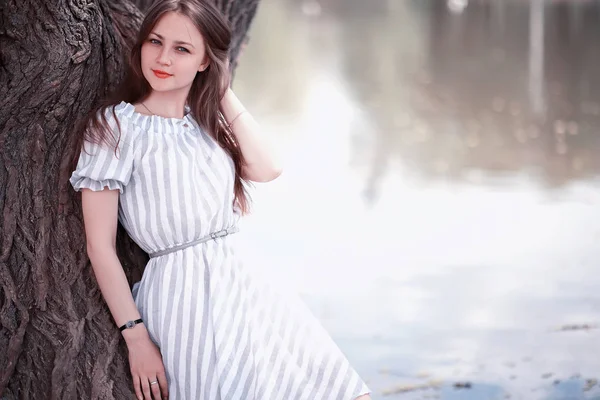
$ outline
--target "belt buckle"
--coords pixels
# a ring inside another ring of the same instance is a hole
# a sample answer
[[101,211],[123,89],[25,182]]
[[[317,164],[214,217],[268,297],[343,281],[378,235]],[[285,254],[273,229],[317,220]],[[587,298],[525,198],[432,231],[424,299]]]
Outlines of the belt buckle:
[[218,238],[226,236],[230,234],[235,229],[231,228],[227,228],[220,231],[214,232],[209,235],[211,238],[211,239],[215,240]]
[[217,240],[216,239],[221,237],[226,236],[227,232],[225,231],[220,231],[212,233],[210,235],[213,240]]

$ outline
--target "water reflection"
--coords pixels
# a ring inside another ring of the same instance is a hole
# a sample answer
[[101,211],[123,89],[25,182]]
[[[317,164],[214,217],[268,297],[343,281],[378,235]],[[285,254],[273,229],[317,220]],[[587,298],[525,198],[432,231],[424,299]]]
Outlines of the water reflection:
[[[254,214],[247,219],[241,243],[251,265],[300,293],[376,391],[374,398],[510,399],[600,399],[600,389],[585,379],[600,379],[600,359],[594,354],[600,335],[597,329],[559,331],[564,324],[598,324],[600,278],[596,270],[600,192],[597,188],[600,109],[599,51],[596,42],[600,32],[600,3],[596,1],[263,0],[236,78],[235,89],[286,153],[286,173],[275,183],[256,187]],[[429,383],[430,388],[407,392],[408,386]],[[459,382],[472,382],[471,388],[453,388]]]

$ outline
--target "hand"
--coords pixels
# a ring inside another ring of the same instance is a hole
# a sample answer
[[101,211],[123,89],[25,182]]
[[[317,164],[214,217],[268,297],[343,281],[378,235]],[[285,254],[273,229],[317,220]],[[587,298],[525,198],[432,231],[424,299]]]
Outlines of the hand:
[[[136,395],[139,400],[163,399],[168,399],[168,390],[166,376],[164,366],[160,352],[157,346],[153,343],[148,334],[133,341],[128,341],[127,344],[129,352],[129,362],[133,379],[133,384],[135,389]],[[158,381],[158,383],[150,385],[153,381]]]

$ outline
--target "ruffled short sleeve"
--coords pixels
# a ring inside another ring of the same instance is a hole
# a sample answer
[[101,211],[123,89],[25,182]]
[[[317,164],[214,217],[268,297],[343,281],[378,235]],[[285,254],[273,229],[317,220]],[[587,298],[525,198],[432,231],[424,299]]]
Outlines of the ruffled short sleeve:
[[120,130],[120,138],[115,118],[111,106],[106,111],[106,119],[119,141],[115,152],[114,145],[100,144],[85,141],[79,157],[77,165],[70,178],[70,183],[76,191],[86,188],[96,191],[101,191],[107,187],[111,190],[118,189],[122,193],[129,182],[133,170],[135,150],[134,141],[134,127],[125,118],[121,119],[118,114]]

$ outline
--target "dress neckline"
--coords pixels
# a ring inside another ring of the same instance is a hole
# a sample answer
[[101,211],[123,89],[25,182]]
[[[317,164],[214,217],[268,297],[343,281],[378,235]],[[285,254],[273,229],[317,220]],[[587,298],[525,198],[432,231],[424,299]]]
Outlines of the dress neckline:
[[133,104],[122,100],[121,103],[117,105],[116,110],[121,112],[121,113],[129,118],[141,127],[164,127],[166,126],[177,127],[185,129],[193,129],[194,127],[189,106],[186,105],[185,110],[185,114],[183,118],[169,117],[165,117],[157,115],[149,115],[138,112]]

